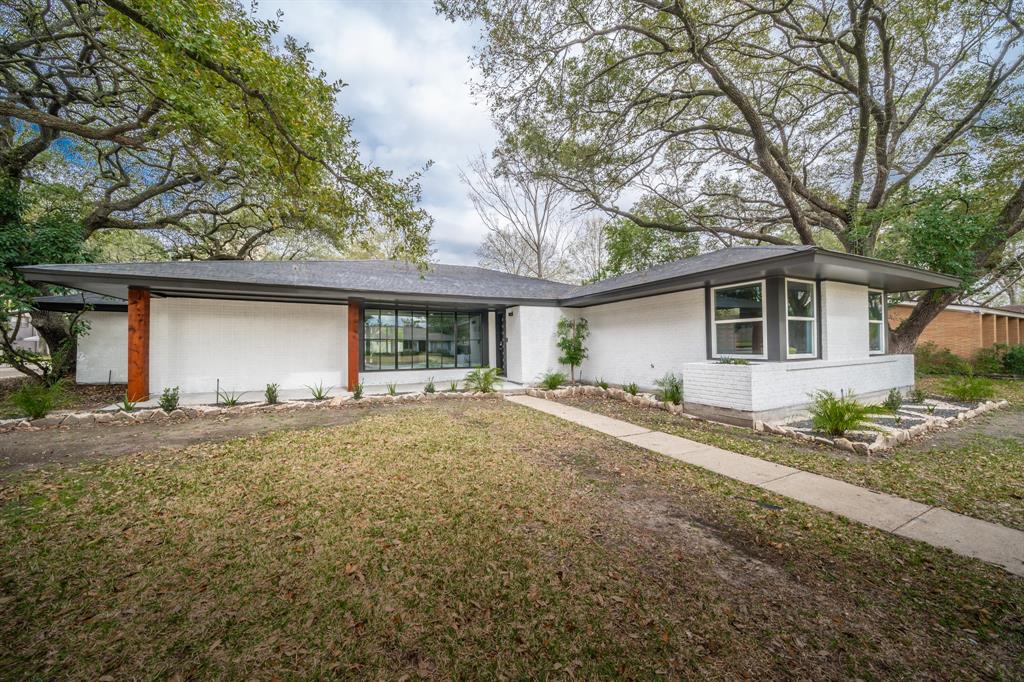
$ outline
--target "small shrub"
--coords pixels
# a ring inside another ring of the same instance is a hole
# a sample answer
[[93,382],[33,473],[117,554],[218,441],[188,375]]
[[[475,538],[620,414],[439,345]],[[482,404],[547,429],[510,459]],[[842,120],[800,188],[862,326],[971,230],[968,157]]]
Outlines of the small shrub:
[[424,387],[424,393],[434,393],[436,390],[434,382],[433,377],[429,377]]
[[539,383],[545,390],[556,390],[565,383],[567,376],[561,372],[547,372],[541,379]]
[[901,426],[903,421],[903,417],[899,415],[895,415],[894,418],[894,424],[897,428]]
[[673,373],[667,373],[660,379],[656,380],[656,384],[661,390],[660,398],[664,402],[678,405],[682,402],[683,392],[682,380]]
[[609,386],[608,382],[603,379],[604,378],[600,378],[596,381],[596,385],[602,389],[606,390]]
[[361,381],[357,383],[352,392],[352,396],[354,400],[359,400],[363,397],[364,389],[364,383]]
[[888,393],[883,405],[885,409],[893,413],[897,412],[903,406],[903,397],[901,392],[897,388],[892,388]]
[[332,387],[324,385],[322,381],[315,385],[307,385],[307,387],[311,392],[313,399],[319,401],[328,399]]
[[133,412],[135,409],[138,401],[131,401],[126,393],[121,400],[117,404],[120,410],[127,413]]
[[973,370],[975,374],[990,375],[1003,373],[1004,369],[1004,359],[1009,347],[1004,344],[995,344],[989,347],[979,349],[972,358]]
[[397,383],[386,383],[387,390],[387,394],[391,396],[397,395]]
[[501,383],[498,377],[499,369],[493,367],[475,369],[467,374],[464,379],[465,386],[472,392],[490,393],[496,391],[496,386]]
[[159,401],[160,408],[166,412],[171,412],[178,408],[180,393],[180,387],[176,386],[172,388],[164,388]]
[[925,406],[926,412],[929,416],[933,416],[936,409],[936,405],[934,404],[929,404]]
[[921,404],[926,400],[926,395],[923,389],[918,388],[914,388],[911,392],[911,400],[915,403]]
[[746,359],[742,358],[721,358],[717,364],[730,365],[750,365],[750,361]]
[[992,398],[995,393],[993,382],[987,378],[970,376],[956,376],[945,380],[941,386],[942,392],[955,400],[964,401],[977,401]]
[[832,391],[820,390],[814,394],[814,399],[810,408],[814,428],[833,437],[840,437],[849,431],[859,429],[867,424],[867,418],[872,412],[872,408],[857,401],[852,391],[837,397]]
[[1007,373],[1019,376],[1024,376],[1024,345],[1017,345],[1007,349],[1003,359],[1004,369]]
[[27,381],[9,397],[9,402],[23,414],[33,419],[42,418],[64,400],[64,389],[62,383],[57,383],[50,386],[33,381]]
[[264,393],[265,401],[268,404],[277,404],[279,400],[279,385],[276,383],[267,383]]
[[639,387],[634,381],[623,386],[623,390],[627,393],[631,395],[636,396],[639,392]]
[[914,352],[916,369],[920,374],[943,375],[969,374],[971,370],[970,364],[947,349],[938,347],[934,342],[925,342],[917,346]]
[[458,392],[459,390],[459,386],[458,381],[451,381],[449,385],[449,391],[452,392]]
[[238,405],[240,401],[240,394],[232,391],[218,391],[217,395],[218,403],[227,407],[233,407]]

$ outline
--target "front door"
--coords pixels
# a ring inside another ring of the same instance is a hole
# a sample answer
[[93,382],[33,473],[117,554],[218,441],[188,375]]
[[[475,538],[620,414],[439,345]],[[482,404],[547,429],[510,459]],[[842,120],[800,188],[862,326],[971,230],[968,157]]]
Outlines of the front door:
[[507,376],[506,359],[506,330],[505,328],[506,314],[504,310],[496,310],[495,317],[496,356],[494,366],[498,368],[501,376]]

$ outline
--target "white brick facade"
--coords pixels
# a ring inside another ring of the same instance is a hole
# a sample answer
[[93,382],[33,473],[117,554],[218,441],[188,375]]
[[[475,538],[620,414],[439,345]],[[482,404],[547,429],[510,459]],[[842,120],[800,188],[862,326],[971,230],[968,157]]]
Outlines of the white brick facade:
[[536,383],[544,373],[565,369],[558,363],[559,351],[555,345],[558,320],[563,316],[570,317],[574,316],[574,311],[556,307],[517,306],[506,309],[506,336],[508,341],[506,351],[507,377],[512,381],[523,383]]
[[653,388],[655,381],[669,372],[680,374],[684,364],[704,360],[706,356],[706,323],[703,288],[579,309],[575,313],[588,320],[590,334],[587,345],[590,357],[583,362],[582,373],[587,382],[602,379],[613,384],[636,383],[643,388]]
[[868,288],[864,286],[830,281],[826,281],[821,283],[822,305],[822,359],[833,360],[865,358],[869,356],[868,325]]
[[83,314],[81,319],[89,324],[89,330],[77,340],[77,355],[76,382],[82,384],[126,383],[127,379],[127,315],[122,312],[89,311]]
[[158,395],[164,388],[179,386],[182,393],[213,393],[218,385],[225,391],[262,391],[268,383],[278,383],[282,389],[296,389],[322,382],[326,386],[345,386],[347,382],[347,306],[175,298],[154,298],[151,303],[150,392]]
[[914,360],[912,355],[887,355],[848,360],[819,360],[792,362],[752,363],[748,365],[724,365],[713,362],[693,363],[683,366],[684,402],[725,408],[745,412],[798,411],[808,404],[814,391],[824,389],[838,393],[851,391],[863,398],[877,397],[892,388],[907,389],[914,385]]

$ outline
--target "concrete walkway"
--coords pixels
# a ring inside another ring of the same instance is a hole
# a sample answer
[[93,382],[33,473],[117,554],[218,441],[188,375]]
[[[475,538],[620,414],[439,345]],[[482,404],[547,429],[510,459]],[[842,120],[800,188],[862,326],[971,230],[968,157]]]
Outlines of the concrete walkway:
[[799,501],[894,534],[949,549],[959,554],[999,565],[1015,575],[1024,576],[1024,532],[884,493],[879,493],[841,481],[696,442],[555,402],[529,396],[506,396],[509,401],[550,414],[632,444]]

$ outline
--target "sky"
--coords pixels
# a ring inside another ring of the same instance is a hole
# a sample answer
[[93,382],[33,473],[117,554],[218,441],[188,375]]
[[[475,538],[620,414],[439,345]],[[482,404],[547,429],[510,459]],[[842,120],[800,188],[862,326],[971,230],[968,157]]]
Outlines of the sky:
[[434,162],[422,179],[423,206],[435,219],[432,238],[437,263],[476,264],[475,252],[485,233],[457,173],[475,153],[492,151],[497,137],[485,102],[476,102],[469,89],[476,72],[469,61],[479,30],[468,23],[453,24],[435,14],[431,0],[261,0],[258,7],[259,16],[272,17],[279,8],[283,13],[280,35],[289,34],[313,48],[312,61],[332,80],[342,80],[347,84],[338,97],[338,111],[353,119],[353,133],[360,143],[364,159],[402,176],[422,169],[429,160]]

